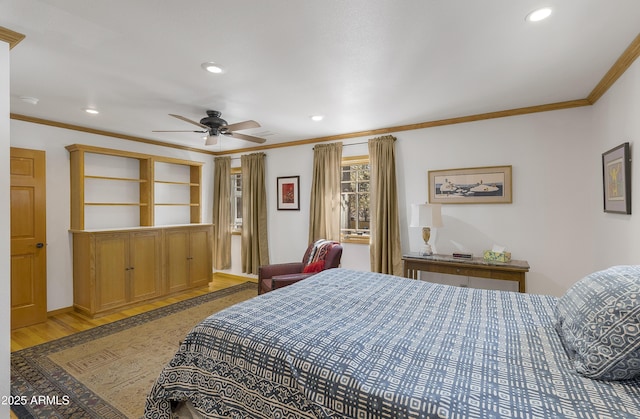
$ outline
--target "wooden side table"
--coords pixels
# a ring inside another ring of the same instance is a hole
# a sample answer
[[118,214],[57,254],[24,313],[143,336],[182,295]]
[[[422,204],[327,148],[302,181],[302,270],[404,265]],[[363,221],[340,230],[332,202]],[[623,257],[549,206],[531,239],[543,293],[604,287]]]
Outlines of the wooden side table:
[[527,261],[519,260],[513,260],[507,263],[493,262],[488,262],[480,257],[475,257],[471,259],[454,258],[450,255],[440,255],[422,256],[416,253],[412,254],[403,255],[404,275],[406,278],[418,279],[418,271],[447,274],[512,281],[517,281],[519,292],[525,293],[526,288],[525,277],[525,273],[529,271],[529,265]]

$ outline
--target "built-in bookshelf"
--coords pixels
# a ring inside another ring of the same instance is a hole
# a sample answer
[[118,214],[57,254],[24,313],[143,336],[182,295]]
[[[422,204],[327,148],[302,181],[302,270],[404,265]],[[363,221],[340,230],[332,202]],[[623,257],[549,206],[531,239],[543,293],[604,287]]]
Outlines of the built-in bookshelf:
[[141,227],[201,223],[201,176],[203,163],[199,162],[75,144],[66,147],[70,154],[71,168],[71,230],[80,230]]
[[201,166],[192,166],[164,161],[156,161],[154,171],[155,171],[154,186],[154,218],[159,219],[166,220],[168,224],[182,224],[186,220],[192,220],[199,217],[200,211],[200,196]]
[[210,281],[212,270],[212,247],[213,225],[201,223],[201,179],[203,163],[76,144],[66,147],[70,154],[71,200],[71,230],[73,238],[74,309],[90,316],[101,315],[206,284]]

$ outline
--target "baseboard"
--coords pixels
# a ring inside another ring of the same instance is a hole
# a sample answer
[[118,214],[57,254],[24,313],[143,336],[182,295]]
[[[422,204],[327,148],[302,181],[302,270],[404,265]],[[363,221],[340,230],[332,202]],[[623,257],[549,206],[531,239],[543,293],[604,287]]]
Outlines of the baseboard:
[[73,306],[69,306],[71,307],[66,307],[50,311],[47,312],[47,317],[53,317],[62,314],[75,311]]
[[253,282],[257,283],[258,281],[257,277],[253,276],[244,275],[240,275],[223,272],[214,272],[212,276],[212,280],[215,280],[217,278],[225,278],[239,280],[244,280]]

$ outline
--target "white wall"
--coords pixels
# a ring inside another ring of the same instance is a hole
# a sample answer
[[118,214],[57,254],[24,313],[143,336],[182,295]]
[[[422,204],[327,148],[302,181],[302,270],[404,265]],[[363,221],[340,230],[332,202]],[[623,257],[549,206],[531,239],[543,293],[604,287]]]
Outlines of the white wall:
[[[5,198],[0,201],[0,251],[0,291],[0,339],[0,396],[10,396],[10,322],[11,308],[10,297],[11,293],[10,270],[10,208],[9,201]],[[10,124],[9,120],[10,106],[10,73],[9,44],[0,41],[0,167],[2,171],[0,178],[0,196],[8,197],[10,193],[10,174],[9,170],[10,164]],[[9,407],[3,403],[0,407],[0,417],[9,417]]]
[[69,153],[64,147],[71,144],[82,144],[196,161],[204,162],[202,175],[203,179],[203,222],[211,222],[212,200],[213,156],[205,154],[135,142],[14,120],[11,120],[11,145],[15,147],[43,150],[46,152],[46,162],[47,230],[47,297],[48,311],[73,306],[72,247],[72,240],[69,232],[70,214],[70,178]]
[[594,135],[598,153],[603,153],[625,142],[630,142],[631,149],[632,193],[632,215],[604,213],[602,207],[602,197],[598,201],[598,206],[592,210],[595,214],[594,233],[594,260],[597,268],[602,269],[612,265],[623,264],[640,264],[639,250],[640,246],[640,208],[637,204],[640,200],[640,130],[640,63],[639,59],[633,64],[604,96],[594,106],[594,119],[598,121]]
[[[441,254],[463,249],[479,255],[494,244],[505,245],[512,253],[514,259],[526,259],[532,267],[527,276],[527,288],[529,292],[560,295],[579,278],[593,270],[594,263],[584,255],[592,255],[594,212],[585,210],[599,205],[601,193],[600,153],[593,143],[592,108],[580,108],[505,118],[396,133],[396,142],[400,220],[403,252],[419,250],[421,242],[420,230],[408,227],[411,204],[428,201],[427,171],[431,170],[500,165],[513,165],[513,204],[485,204],[445,205],[443,209],[444,227],[437,230],[437,248]],[[299,260],[306,245],[313,157],[312,144],[295,147],[267,150],[267,183],[270,256],[272,263]],[[300,175],[301,211],[276,211],[276,177]],[[367,245],[345,244],[342,267],[369,271],[369,249]],[[346,144],[366,142],[370,137],[345,140],[344,156],[368,154],[366,144],[350,146]],[[238,272],[238,265],[234,260],[232,271]]]

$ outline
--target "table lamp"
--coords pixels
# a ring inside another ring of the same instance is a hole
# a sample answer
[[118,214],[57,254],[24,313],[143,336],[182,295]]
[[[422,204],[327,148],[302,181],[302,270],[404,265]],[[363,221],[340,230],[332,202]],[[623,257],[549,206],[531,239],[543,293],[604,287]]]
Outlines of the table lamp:
[[432,255],[433,251],[429,242],[431,235],[431,228],[442,227],[441,204],[412,204],[411,222],[409,227],[422,227],[422,237],[425,244],[423,248],[420,252],[421,255]]

